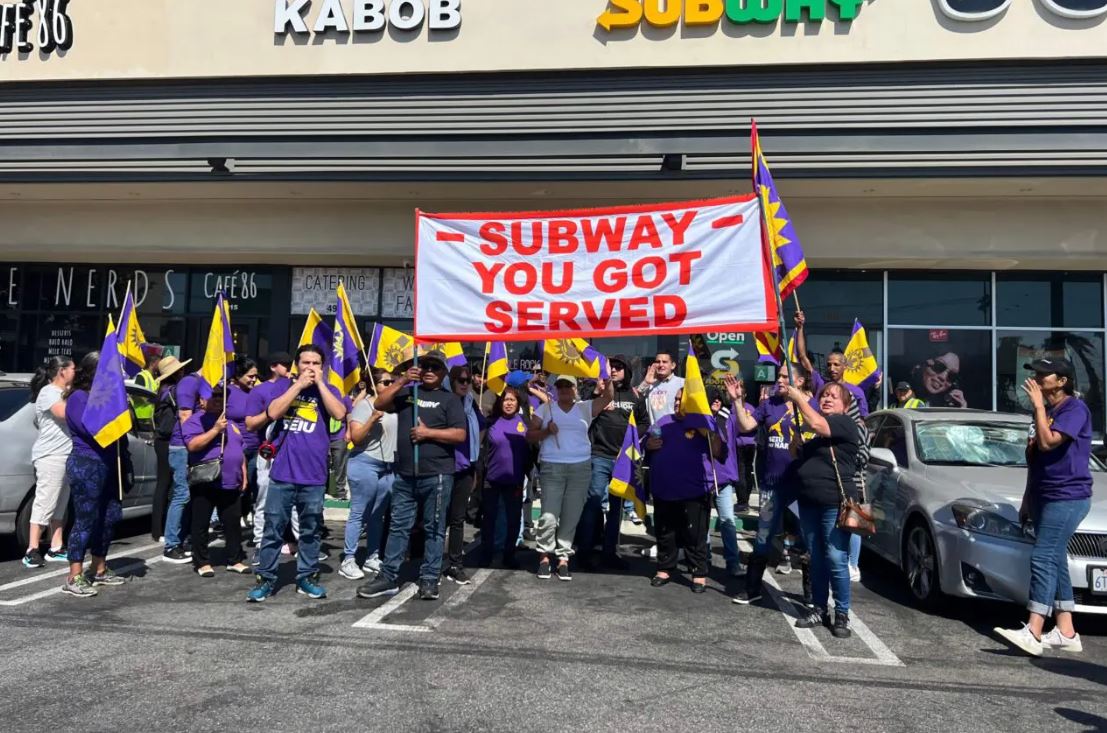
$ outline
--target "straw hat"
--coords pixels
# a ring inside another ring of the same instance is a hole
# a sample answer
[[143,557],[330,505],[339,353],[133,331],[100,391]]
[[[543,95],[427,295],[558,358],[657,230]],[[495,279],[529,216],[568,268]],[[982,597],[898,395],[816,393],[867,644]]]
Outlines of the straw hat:
[[189,364],[191,359],[181,362],[174,356],[167,356],[158,361],[157,365],[158,377],[159,381],[166,379]]

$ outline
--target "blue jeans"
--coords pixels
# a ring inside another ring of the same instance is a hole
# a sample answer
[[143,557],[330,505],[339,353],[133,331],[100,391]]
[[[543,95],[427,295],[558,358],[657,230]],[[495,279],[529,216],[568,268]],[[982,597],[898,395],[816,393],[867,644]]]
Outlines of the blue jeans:
[[392,582],[396,581],[408,547],[411,531],[416,519],[418,508],[422,506],[425,535],[424,557],[420,571],[420,580],[426,582],[438,582],[442,564],[447,517],[453,485],[453,474],[418,477],[396,475],[392,486],[392,510],[390,527],[379,577]]
[[[725,562],[728,571],[735,570],[740,566],[740,555],[738,547],[736,527],[736,519],[734,510],[735,488],[733,484],[727,483],[720,486],[714,502],[718,516],[718,526],[723,545]],[[708,536],[707,549],[708,563],[710,566],[711,551],[710,530]]]
[[168,456],[170,466],[172,470],[172,481],[171,494],[165,523],[164,544],[166,549],[178,547],[182,544],[184,534],[182,524],[190,495],[187,478],[188,458],[187,448],[180,446],[170,446]]
[[836,528],[838,505],[827,506],[800,500],[799,505],[802,532],[810,554],[810,572],[813,604],[820,609],[828,609],[829,591],[833,587],[836,613],[848,614],[850,606],[850,582],[848,564],[850,534]]
[[366,529],[367,558],[380,554],[384,527],[384,518],[389,506],[394,478],[392,465],[376,459],[363,452],[350,455],[347,467],[347,475],[350,491],[350,508],[344,536],[344,558],[351,558],[355,556],[362,527]]
[[789,500],[783,489],[783,485],[766,480],[762,480],[759,490],[760,501],[757,531],[754,546],[754,553],[762,557],[768,558],[772,553],[773,539],[780,534],[783,528],[783,515]]
[[603,546],[603,554],[615,556],[620,536],[620,527],[622,518],[623,502],[618,499],[608,501],[608,491],[611,480],[615,459],[598,456],[593,456],[589,491],[581,517],[577,527],[577,552],[583,557],[588,557],[592,553],[597,522],[604,513],[604,505],[607,504]]
[[1069,500],[1036,502],[1033,508],[1033,521],[1036,533],[1036,539],[1031,558],[1031,572],[1028,610],[1033,613],[1049,617],[1054,610],[1072,612],[1075,606],[1068,565],[1067,546],[1069,540],[1090,510],[1091,499]]
[[859,566],[859,560],[862,543],[861,536],[858,534],[850,533],[849,557],[848,560],[850,566],[855,568]]
[[284,536],[294,506],[299,514],[300,532],[297,565],[297,580],[314,575],[319,571],[320,531],[323,521],[325,485],[293,484],[270,480],[264,508],[264,529],[257,572],[259,576],[272,582],[276,582],[281,548],[284,543]]

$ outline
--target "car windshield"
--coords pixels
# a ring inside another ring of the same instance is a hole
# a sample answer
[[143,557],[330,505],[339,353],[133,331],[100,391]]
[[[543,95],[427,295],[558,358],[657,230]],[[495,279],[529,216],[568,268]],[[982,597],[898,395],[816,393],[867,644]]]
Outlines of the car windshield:
[[1025,452],[1027,443],[1029,426],[1017,423],[998,423],[935,421],[915,423],[916,446],[920,461],[930,465],[1000,466],[1026,467]]
[[30,395],[30,390],[27,386],[8,384],[0,384],[0,422],[8,420],[24,406],[28,404]]

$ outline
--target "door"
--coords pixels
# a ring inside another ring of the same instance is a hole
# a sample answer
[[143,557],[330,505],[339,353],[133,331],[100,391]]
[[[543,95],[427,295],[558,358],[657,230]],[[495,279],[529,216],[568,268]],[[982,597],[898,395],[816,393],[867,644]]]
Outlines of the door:
[[903,422],[895,416],[887,415],[872,434],[871,447],[889,449],[895,457],[897,465],[893,468],[871,461],[867,469],[867,487],[877,521],[877,533],[871,538],[870,545],[888,559],[898,560],[900,532],[905,503],[903,495],[902,472],[908,468],[905,429]]
[[128,398],[131,405],[132,417],[132,429],[129,435],[129,445],[134,471],[134,484],[132,490],[124,498],[123,507],[152,506],[157,476],[157,463],[153,447],[155,438],[153,417],[155,401],[154,396],[145,390],[128,386]]

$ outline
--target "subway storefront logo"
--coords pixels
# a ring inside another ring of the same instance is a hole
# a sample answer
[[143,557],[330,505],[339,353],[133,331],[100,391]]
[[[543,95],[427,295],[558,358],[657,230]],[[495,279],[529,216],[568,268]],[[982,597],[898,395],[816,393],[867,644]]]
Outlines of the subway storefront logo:
[[820,22],[828,17],[841,21],[851,21],[857,17],[865,0],[609,0],[608,8],[597,18],[597,24],[606,30],[635,27],[643,21],[653,27],[670,27],[682,22],[690,26],[707,26],[716,24],[724,17],[732,24],[773,24],[782,18],[786,22]]

